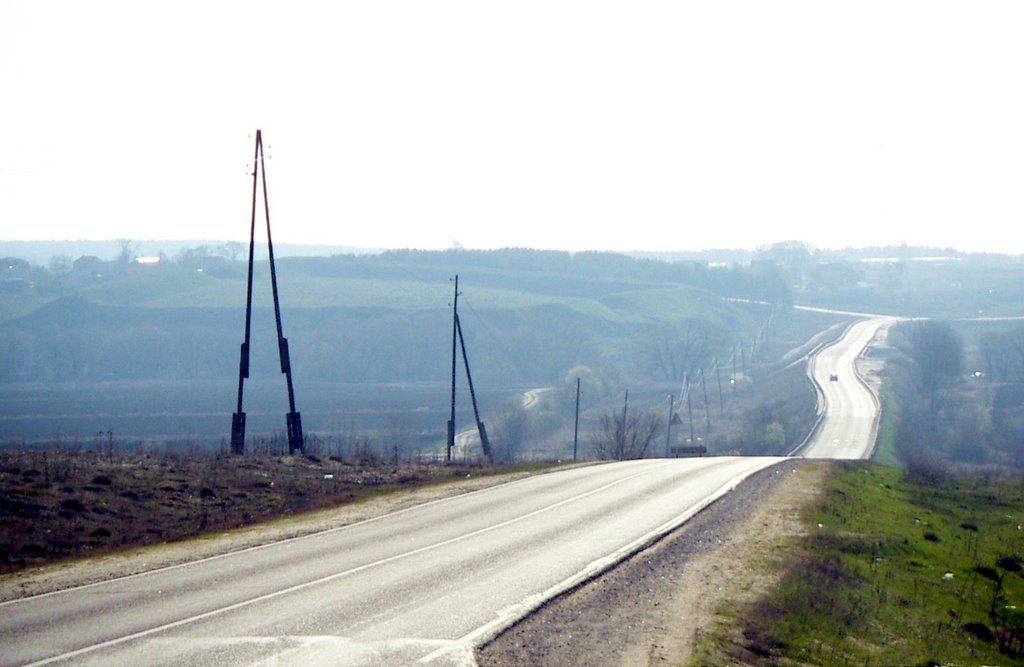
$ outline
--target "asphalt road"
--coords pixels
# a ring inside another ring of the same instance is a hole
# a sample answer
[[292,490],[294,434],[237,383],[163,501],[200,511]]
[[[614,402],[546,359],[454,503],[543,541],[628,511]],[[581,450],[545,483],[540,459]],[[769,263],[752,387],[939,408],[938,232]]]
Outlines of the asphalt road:
[[472,646],[511,623],[555,592],[568,589],[673,528],[751,473],[783,460],[776,458],[713,457],[633,461],[576,468],[537,476],[424,505],[322,533],[102,583],[0,604],[0,664],[245,665],[473,665]]
[[820,390],[822,418],[814,435],[800,453],[809,458],[859,459],[870,457],[875,443],[879,410],[877,397],[861,379],[856,370],[856,362],[880,329],[894,323],[894,318],[874,317],[856,321],[839,340],[811,357],[809,371],[812,379]]

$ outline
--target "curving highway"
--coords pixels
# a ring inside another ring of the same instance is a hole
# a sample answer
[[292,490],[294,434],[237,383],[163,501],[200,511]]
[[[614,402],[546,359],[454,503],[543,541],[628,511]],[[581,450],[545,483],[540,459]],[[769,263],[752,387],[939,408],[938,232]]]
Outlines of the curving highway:
[[877,396],[863,381],[857,370],[856,363],[877,335],[897,320],[885,317],[874,317],[854,322],[839,340],[811,356],[808,373],[819,391],[819,411],[821,418],[815,431],[808,442],[799,452],[802,456],[814,458],[857,459],[870,457],[874,447],[877,431],[879,408]]

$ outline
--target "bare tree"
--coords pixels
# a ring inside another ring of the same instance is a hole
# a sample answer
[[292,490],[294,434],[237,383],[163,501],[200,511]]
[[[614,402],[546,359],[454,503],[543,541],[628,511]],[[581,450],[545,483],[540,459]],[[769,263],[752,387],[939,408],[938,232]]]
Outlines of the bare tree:
[[394,465],[398,465],[409,449],[409,444],[412,438],[413,429],[407,416],[402,414],[396,414],[388,417],[383,435],[383,443],[386,455],[390,456]]
[[791,274],[791,279],[797,282],[802,278],[805,273],[813,267],[815,250],[810,244],[800,241],[790,240],[776,243],[766,247],[759,248],[757,253],[760,258],[772,260]]
[[491,444],[493,461],[497,463],[510,463],[514,462],[528,440],[530,431],[530,422],[528,413],[521,401],[515,400],[504,403],[495,415],[490,418],[489,439]]
[[639,342],[638,352],[644,365],[667,380],[679,382],[688,374],[692,376],[696,374],[697,370],[709,364],[710,360],[728,337],[726,332],[719,326],[702,319],[691,318],[680,322],[654,324]]
[[244,245],[236,241],[232,241],[224,244],[220,247],[222,254],[229,261],[233,262],[237,261],[242,257],[245,250]]
[[1006,331],[987,334],[982,338],[980,347],[987,372],[992,378],[1005,381],[1018,382],[1024,380],[1024,328],[1016,328]]
[[1005,334],[1006,348],[1009,359],[1010,377],[1020,378],[1024,378],[1024,328],[1017,328]]
[[130,239],[118,239],[117,242],[119,249],[119,253],[116,260],[120,265],[126,265],[135,260],[137,253],[139,244],[135,241]]
[[49,270],[55,278],[59,278],[71,272],[73,266],[73,262],[71,257],[67,255],[53,255],[49,261]]
[[660,429],[660,418],[652,412],[631,412],[616,409],[608,412],[602,416],[600,425],[592,434],[591,446],[596,458],[610,460],[621,460],[642,458],[646,455],[653,440]]

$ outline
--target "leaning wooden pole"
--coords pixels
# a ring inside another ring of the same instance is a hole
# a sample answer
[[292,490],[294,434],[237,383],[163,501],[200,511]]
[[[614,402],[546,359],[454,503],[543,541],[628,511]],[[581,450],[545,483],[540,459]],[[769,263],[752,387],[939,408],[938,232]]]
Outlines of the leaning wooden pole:
[[474,415],[483,452],[488,461],[492,461],[493,457],[484,423],[480,418],[477,401],[469,364],[460,321],[456,314],[455,321],[465,369],[466,369],[467,379]]

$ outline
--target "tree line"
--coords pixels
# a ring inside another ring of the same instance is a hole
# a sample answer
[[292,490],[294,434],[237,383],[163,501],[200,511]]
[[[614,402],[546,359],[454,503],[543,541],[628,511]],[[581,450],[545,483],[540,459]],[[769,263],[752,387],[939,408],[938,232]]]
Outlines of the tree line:
[[1021,347],[1024,343],[1024,328],[1016,327],[1000,331],[974,332],[968,344],[963,331],[973,332],[945,321],[918,320],[900,323],[889,336],[899,353],[887,362],[883,385],[884,405],[890,414],[882,416],[890,424],[892,440],[899,458],[906,463],[930,459],[965,464],[1024,466],[1024,453],[1019,445],[1024,439],[1024,362],[1021,358]]

